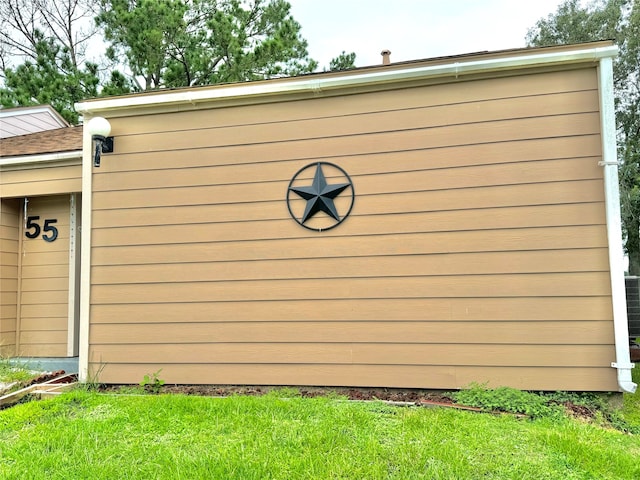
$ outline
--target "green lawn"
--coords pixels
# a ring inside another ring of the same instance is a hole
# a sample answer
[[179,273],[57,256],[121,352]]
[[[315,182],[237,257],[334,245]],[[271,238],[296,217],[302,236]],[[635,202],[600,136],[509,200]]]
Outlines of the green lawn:
[[29,380],[34,377],[34,372],[26,369],[22,367],[12,365],[9,361],[0,357],[0,383],[24,382]]
[[[467,479],[482,478],[589,479],[593,478],[640,479],[640,435],[632,435],[570,418],[532,420],[443,409],[393,407],[380,403],[348,402],[338,398],[279,398],[278,392],[262,397],[207,398],[172,395],[113,396],[78,390],[52,400],[27,403],[0,412],[0,479],[174,479],[227,478],[248,479],[344,478],[365,479],[392,478]],[[640,393],[625,396],[624,414],[627,421],[639,421]]]
[[640,428],[640,362],[638,362],[632,372],[633,381],[639,386],[637,391],[633,394],[624,394],[623,399],[623,406],[622,413],[626,421]]

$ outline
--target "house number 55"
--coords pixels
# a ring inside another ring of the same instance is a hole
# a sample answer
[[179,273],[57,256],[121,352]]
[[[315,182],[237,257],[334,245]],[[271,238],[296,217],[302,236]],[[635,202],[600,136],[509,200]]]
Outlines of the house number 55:
[[[43,234],[42,239],[48,242],[54,242],[58,236],[58,229],[53,224],[57,223],[57,219],[45,219],[42,229]],[[40,224],[36,222],[41,218],[38,216],[28,216],[26,224],[26,230],[25,234],[27,238],[34,239],[40,235],[41,231]]]

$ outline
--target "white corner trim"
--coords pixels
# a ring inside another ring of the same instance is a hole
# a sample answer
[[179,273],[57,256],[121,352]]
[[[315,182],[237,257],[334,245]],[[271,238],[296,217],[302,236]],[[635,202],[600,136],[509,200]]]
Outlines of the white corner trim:
[[464,75],[511,70],[520,68],[550,66],[560,64],[584,62],[596,62],[601,59],[615,57],[618,51],[617,46],[606,46],[533,54],[521,54],[512,56],[486,59],[470,59],[458,58],[447,63],[390,69],[382,69],[366,72],[346,72],[341,75],[292,77],[281,81],[256,82],[183,89],[175,91],[161,91],[143,95],[134,95],[85,101],[74,104],[76,109],[81,114],[95,114],[112,110],[187,104],[194,105],[201,102],[213,102],[220,100],[255,98],[262,96],[303,93],[317,93],[330,90],[430,78],[445,77],[457,78]]
[[0,157],[0,167],[36,164],[51,162],[55,162],[67,160],[78,159],[78,160],[82,158],[82,150],[78,150],[76,151],[62,152],[45,154],[16,156],[4,157]]
[[83,129],[82,192],[81,227],[80,289],[80,296],[79,343],[78,355],[79,359],[79,381],[86,382],[89,378],[89,345],[90,311],[91,263],[92,189],[92,141],[88,129]]
[[603,158],[600,163],[603,167],[604,171],[605,203],[613,313],[616,360],[610,365],[617,370],[618,385],[622,391],[631,393],[635,392],[637,386],[632,380],[631,370],[635,366],[631,363],[628,339],[628,324],[623,259],[620,199],[616,145],[616,133],[613,80],[613,63],[612,58],[602,58],[598,69],[600,98],[601,131]]

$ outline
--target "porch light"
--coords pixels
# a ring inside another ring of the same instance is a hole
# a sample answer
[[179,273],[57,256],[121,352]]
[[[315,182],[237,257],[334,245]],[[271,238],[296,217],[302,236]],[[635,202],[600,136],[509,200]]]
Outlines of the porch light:
[[108,120],[102,117],[95,117],[90,119],[86,126],[91,136],[92,140],[95,144],[94,167],[100,167],[101,153],[109,153],[113,152],[114,144],[114,138],[109,136],[111,130],[111,126]]

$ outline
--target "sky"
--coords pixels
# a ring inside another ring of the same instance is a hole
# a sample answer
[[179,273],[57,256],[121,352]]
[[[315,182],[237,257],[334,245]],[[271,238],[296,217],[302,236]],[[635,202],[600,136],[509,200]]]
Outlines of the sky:
[[344,51],[356,53],[356,67],[381,64],[381,50],[390,49],[392,62],[461,54],[487,50],[495,50],[525,47],[525,37],[528,30],[541,18],[555,12],[563,0],[289,0],[292,16],[302,25],[302,35],[308,42],[310,56],[318,61],[321,69],[329,66],[330,60]]

